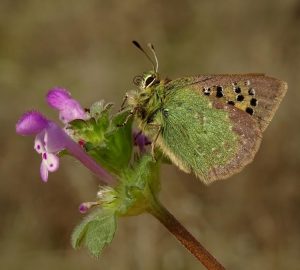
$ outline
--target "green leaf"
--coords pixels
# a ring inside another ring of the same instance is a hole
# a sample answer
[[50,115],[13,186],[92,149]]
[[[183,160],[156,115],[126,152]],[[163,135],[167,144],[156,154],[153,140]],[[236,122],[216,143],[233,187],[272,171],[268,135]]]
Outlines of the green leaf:
[[72,234],[71,239],[71,243],[73,248],[79,248],[82,243],[83,239],[84,236],[88,227],[88,223],[98,216],[100,211],[95,211],[90,214],[91,215],[86,216],[80,224],[76,226]]
[[97,257],[100,255],[104,247],[111,242],[114,236],[116,229],[116,216],[114,212],[106,210],[107,211],[101,210],[96,210],[84,219],[81,224],[76,227],[72,235],[72,245],[75,249],[83,245],[89,250],[91,254]]

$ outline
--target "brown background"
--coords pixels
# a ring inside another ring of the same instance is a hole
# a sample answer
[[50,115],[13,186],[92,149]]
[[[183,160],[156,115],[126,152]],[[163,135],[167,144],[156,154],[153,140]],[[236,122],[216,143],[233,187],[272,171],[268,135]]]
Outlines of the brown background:
[[78,0],[74,1],[0,0],[0,119],[1,123],[0,140],[0,211],[0,264],[2,269],[145,269],[203,269],[193,257],[152,217],[146,215],[120,220],[114,241],[99,260],[92,259],[85,250],[75,251],[70,248],[69,239],[74,226],[82,218],[76,209],[81,201],[94,200],[97,188],[97,180],[75,160],[66,158],[62,160],[60,171],[51,175],[48,184],[41,183],[39,176],[40,157],[33,151],[33,138],[22,138],[14,133],[15,122],[24,110],[35,107],[54,119],[58,115],[45,105],[44,96],[48,89],[57,85],[68,88],[85,107],[102,98],[119,104],[126,90],[133,88],[132,77],[150,68],[148,61],[129,43],[135,38],[143,43],[150,41],[155,44],[160,62],[160,73],[172,78],[203,73],[228,73],[263,72],[285,80],[289,83],[289,91],[270,126],[265,133],[263,143],[255,161],[241,173],[229,179],[206,187],[193,177],[182,173],[172,166],[165,166],[162,170],[162,199],[170,210],[229,269],[300,269],[300,196],[299,192],[300,160],[299,124],[300,78],[300,2],[295,0],[251,1],[160,1],[140,0],[120,1]]

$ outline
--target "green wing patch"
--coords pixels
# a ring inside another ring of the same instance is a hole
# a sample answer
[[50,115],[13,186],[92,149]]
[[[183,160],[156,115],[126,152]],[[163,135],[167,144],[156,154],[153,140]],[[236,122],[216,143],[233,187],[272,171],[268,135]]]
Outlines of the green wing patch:
[[187,172],[192,172],[203,181],[207,184],[216,180],[225,178],[235,173],[252,160],[254,155],[258,148],[260,141],[260,131],[256,123],[251,116],[223,102],[212,101],[206,96],[199,95],[196,88],[192,86],[169,92],[166,98],[164,106],[163,116],[161,117],[163,130],[157,142],[166,155],[177,165],[183,170]]

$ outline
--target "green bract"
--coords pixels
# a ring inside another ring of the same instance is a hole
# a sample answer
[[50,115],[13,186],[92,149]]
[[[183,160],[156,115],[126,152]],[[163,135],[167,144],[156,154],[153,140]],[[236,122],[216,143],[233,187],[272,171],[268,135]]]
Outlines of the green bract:
[[97,209],[90,213],[74,231],[72,237],[72,244],[74,248],[85,246],[94,256],[99,256],[103,248],[112,241],[116,228],[117,217],[137,215],[148,211],[156,201],[156,198],[160,189],[159,176],[159,166],[160,162],[153,159],[152,155],[138,153],[132,155],[133,146],[132,133],[132,121],[127,121],[125,126],[121,126],[125,121],[129,112],[118,113],[110,117],[110,113],[111,104],[104,105],[102,101],[92,105],[90,109],[90,114],[91,118],[88,120],[75,120],[71,122],[69,127],[77,140],[83,140],[86,151],[105,168],[117,176],[118,183],[116,187],[100,187],[98,194]]
[[124,216],[133,215],[137,215],[144,212],[148,209],[150,203],[159,191],[160,185],[158,176],[159,172],[159,163],[153,161],[153,158],[149,155],[143,155],[139,160],[135,162],[132,168],[126,169],[122,174],[120,178],[120,183],[115,189],[116,195],[116,199],[112,202],[102,206],[105,208],[114,208],[119,216]]
[[86,151],[90,155],[105,168],[114,174],[119,175],[128,165],[132,155],[132,121],[128,121],[126,125],[122,127],[119,127],[125,120],[129,112],[126,111],[110,116],[110,110],[113,104],[104,105],[103,100],[92,105],[90,109],[90,114],[91,118],[88,120],[84,120],[78,119],[71,122],[69,127],[74,133],[74,137],[78,140],[84,141],[84,146]]

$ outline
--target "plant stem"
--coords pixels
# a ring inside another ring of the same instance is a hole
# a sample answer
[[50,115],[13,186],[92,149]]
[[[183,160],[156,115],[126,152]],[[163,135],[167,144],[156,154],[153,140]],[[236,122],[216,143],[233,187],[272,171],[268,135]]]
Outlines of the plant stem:
[[186,229],[169,211],[156,200],[153,203],[148,211],[151,214],[159,220],[177,239],[184,246],[205,266],[209,270],[226,270],[192,235]]

